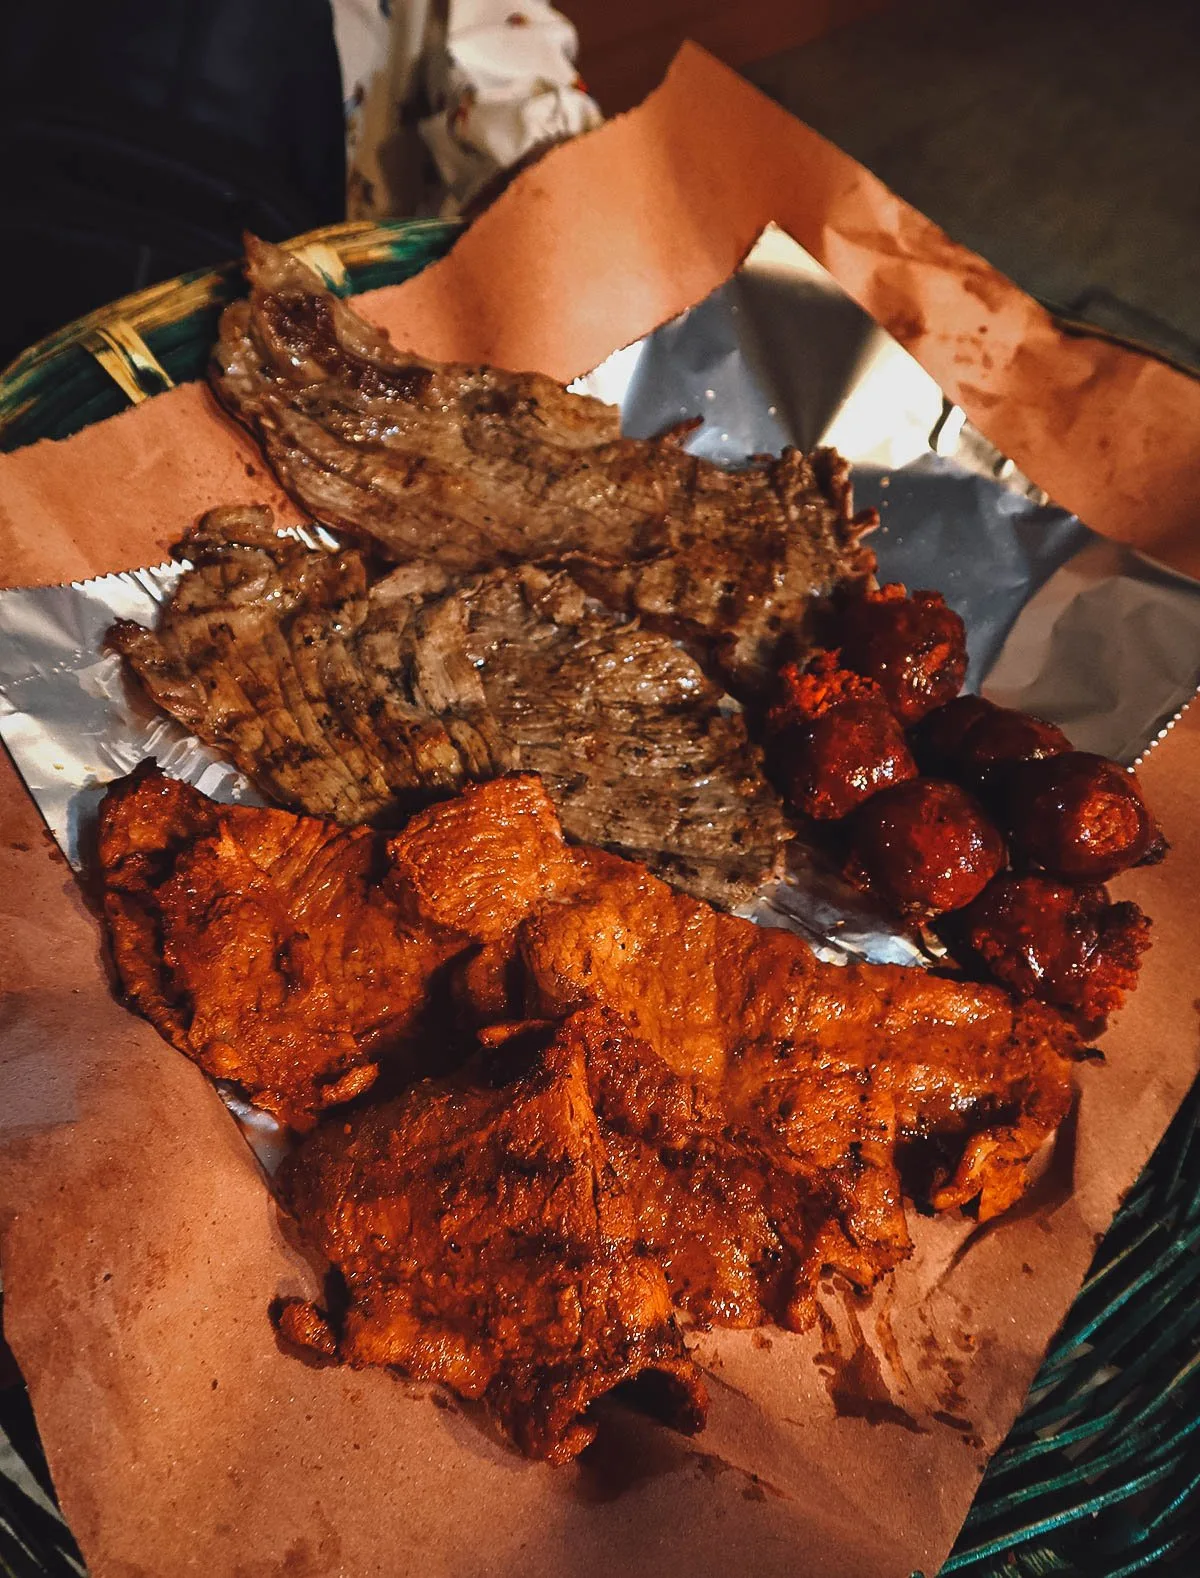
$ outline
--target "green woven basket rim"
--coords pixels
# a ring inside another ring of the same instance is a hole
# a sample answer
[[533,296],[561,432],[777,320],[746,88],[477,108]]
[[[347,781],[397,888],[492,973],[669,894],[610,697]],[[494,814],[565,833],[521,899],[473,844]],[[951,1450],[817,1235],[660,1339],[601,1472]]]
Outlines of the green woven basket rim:
[[[1086,1578],[1123,1578],[1136,1572],[1194,1571],[1200,1532],[1200,1091],[1198,1084],[1121,1209],[1004,1445],[993,1459],[945,1572],[980,1578],[1034,1578],[1053,1573]],[[239,261],[150,286],[80,318],[31,346],[0,375],[0,450],[72,432],[128,406],[129,397],[95,357],[96,336],[131,329],[172,383],[203,375],[219,311],[244,290]],[[0,1391],[0,1422],[22,1467],[11,1476],[0,1461],[0,1571],[21,1578],[58,1578],[83,1571],[69,1532],[44,1499],[54,1495],[26,1397],[19,1388]],[[331,225],[283,243],[310,258],[342,294],[399,282],[445,254],[462,228],[454,221],[398,220]],[[154,369],[131,367],[144,395],[154,392]]]
[[[106,339],[136,337],[167,378],[129,366],[143,396],[202,375],[221,309],[244,291],[241,259],[211,268],[196,270],[132,293],[70,322],[26,349],[0,373],[0,450],[11,450],[44,437],[61,438],[125,407],[130,399],[95,357]],[[459,221],[423,219],[347,222],[314,230],[281,243],[290,252],[306,254],[340,293],[351,293],[401,281],[445,253],[463,228]]]

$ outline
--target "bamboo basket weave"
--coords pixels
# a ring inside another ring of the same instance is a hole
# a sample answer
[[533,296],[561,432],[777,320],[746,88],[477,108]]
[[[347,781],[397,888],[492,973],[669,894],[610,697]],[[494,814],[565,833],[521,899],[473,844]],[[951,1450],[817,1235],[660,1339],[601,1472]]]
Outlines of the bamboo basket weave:
[[[1023,1578],[1062,1573],[1078,1578],[1122,1578],[1135,1573],[1200,1573],[1200,1089],[1198,1084],[1123,1205],[1004,1445],[992,1460],[954,1551],[941,1572],[977,1578]],[[0,451],[77,431],[171,385],[203,375],[222,307],[242,291],[239,263],[150,287],[77,321],[32,348],[0,375]],[[0,1570],[16,1578],[61,1578],[84,1572],[83,1562],[58,1509],[27,1396],[18,1381],[5,1387],[0,1376]],[[439,221],[341,224],[297,238],[287,245],[317,266],[335,289],[348,293],[404,280],[446,252],[459,228]]]

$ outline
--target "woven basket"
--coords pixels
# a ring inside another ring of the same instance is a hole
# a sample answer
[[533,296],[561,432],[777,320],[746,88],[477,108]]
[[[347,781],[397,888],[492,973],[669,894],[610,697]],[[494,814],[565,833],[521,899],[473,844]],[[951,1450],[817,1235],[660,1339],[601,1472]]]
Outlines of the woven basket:
[[[1063,1573],[1085,1578],[1119,1578],[1135,1572],[1200,1571],[1200,1090],[1197,1086],[1122,1208],[1004,1446],[994,1457],[945,1572],[991,1578]],[[202,376],[222,306],[242,290],[239,264],[155,286],[81,319],[31,349],[0,376],[0,451],[46,437],[61,438],[172,384]],[[0,1568],[20,1578],[82,1573],[82,1561],[58,1512],[27,1397],[18,1383],[0,1391],[0,1518]],[[287,245],[317,266],[335,289],[348,293],[406,279],[448,250],[458,226],[432,221],[337,225],[296,239]]]

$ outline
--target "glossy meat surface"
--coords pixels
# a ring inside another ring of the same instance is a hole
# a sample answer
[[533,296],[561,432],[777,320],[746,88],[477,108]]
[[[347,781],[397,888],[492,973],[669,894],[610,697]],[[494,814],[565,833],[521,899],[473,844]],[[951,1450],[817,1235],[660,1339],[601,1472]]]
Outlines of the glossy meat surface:
[[902,914],[921,919],[957,909],[974,899],[1005,864],[1004,841],[979,802],[952,782],[916,777],[868,800],[855,814],[851,830],[852,852],[848,870],[851,880],[870,886]]
[[335,1323],[313,1306],[285,1305],[280,1326],[290,1340],[355,1365],[394,1365],[417,1380],[443,1382],[464,1398],[479,1399],[527,1454],[561,1464],[576,1455],[596,1435],[589,1405],[625,1381],[655,1387],[666,1421],[689,1431],[702,1427],[707,1402],[704,1386],[677,1326],[662,1265],[641,1236],[636,1206],[610,1158],[588,1088],[587,1025],[572,1019],[558,1030],[514,1079],[495,1087],[477,1069],[449,1080],[424,1082],[394,1101],[322,1127],[286,1162],[279,1189],[306,1242],[341,1273],[349,1303]]
[[[939,1211],[976,1202],[981,1220],[1007,1209],[1025,1189],[1027,1163],[1068,1112],[1079,1039],[1061,1014],[1000,990],[896,966],[822,964],[800,938],[715,911],[611,853],[569,845],[541,781],[521,775],[495,780],[420,813],[392,840],[281,812],[217,806],[149,769],[109,791],[100,845],[113,950],[129,997],[186,1052],[302,1127],[325,1105],[362,1093],[379,1074],[388,1098],[328,1115],[288,1165],[283,1192],[309,1243],[342,1275],[346,1308],[291,1304],[280,1318],[288,1339],[353,1364],[391,1364],[481,1399],[526,1451],[561,1461],[589,1439],[588,1402],[625,1379],[649,1372],[683,1427],[695,1427],[703,1405],[670,1315],[671,1303],[713,1323],[802,1327],[814,1318],[817,1279],[832,1269],[866,1289],[910,1252],[905,1198]],[[427,1068],[436,1053],[439,1077],[393,1093]]]
[[878,683],[897,718],[908,726],[956,696],[964,681],[967,665],[965,626],[960,616],[948,607],[940,593],[929,591],[906,592],[904,587],[895,583],[845,599],[838,611],[835,642],[846,666]]
[[1052,757],[1071,750],[1070,740],[1056,725],[1013,709],[1001,707],[978,696],[971,695],[958,697],[923,718],[913,732],[913,748],[923,772],[935,777],[951,779],[978,793],[986,791],[1002,772],[1015,763]]
[[1165,846],[1133,775],[1112,761],[1089,752],[1071,751],[1041,759],[1015,763],[1005,776],[1000,797],[1000,818],[1016,859],[1040,866],[1053,876],[1088,882],[1104,882],[1139,862],[1161,859]]
[[1037,874],[1005,874],[995,879],[954,921],[948,935],[951,943],[982,964],[992,976],[1021,997],[1033,997],[1053,1004],[1076,1017],[1086,1034],[1096,1034],[1136,984],[1141,955],[1150,944],[1150,923],[1137,905],[1129,901],[1111,902],[1104,887],[1068,883]]
[[281,483],[317,520],[377,546],[395,563],[429,559],[454,575],[518,563],[575,561],[594,595],[708,645],[737,688],[761,687],[783,642],[800,638],[811,620],[813,596],[862,575],[871,564],[857,542],[875,516],[853,517],[847,465],[830,452],[785,455],[734,473],[687,454],[674,438],[646,441],[621,438],[616,409],[566,391],[547,377],[474,366],[436,365],[393,347],[298,260],[253,239],[247,244],[251,297],[226,309],[214,355],[212,379],[219,398],[258,436]]
[[204,740],[228,753],[273,802],[345,823],[391,820],[467,784],[515,770],[540,772],[571,837],[635,858],[697,895],[732,906],[750,895],[772,872],[790,832],[739,709],[676,643],[592,602],[568,573],[527,566],[499,569],[449,586],[436,566],[414,563],[379,578],[353,549],[332,554],[275,534],[268,511],[231,509],[207,515],[181,549],[192,561],[155,631],[120,621],[108,637],[156,702]]
[[[1005,1209],[1024,1187],[1024,1164],[1062,1118],[1069,1104],[1076,1036],[1057,1014],[1036,1004],[1016,1006],[1005,991],[895,966],[824,964],[799,937],[724,914],[674,891],[631,862],[563,845],[552,810],[536,782],[515,777],[418,816],[388,847],[396,886],[428,921],[473,935],[482,946],[460,985],[481,1020],[562,1015],[589,1003],[612,1008],[680,1078],[702,1080],[736,1122],[778,1127],[815,1177],[842,1160],[847,1170],[837,1210],[845,1210],[846,1268],[870,1280],[876,1255],[887,1261],[906,1240],[895,1182],[896,1146],[914,1152],[936,1138],[940,1160],[928,1168],[937,1209],[980,1197],[985,1215]],[[859,1123],[878,1123],[879,1148],[872,1152]],[[880,1094],[876,1113],[859,1097],[878,1078]]]
[[718,914],[658,885],[614,890],[604,879],[576,892],[570,905],[549,905],[526,921],[520,940],[528,1012],[554,1016],[589,1002],[609,1006],[655,1049],[676,1075],[705,1082],[730,1122],[766,1137],[762,1143],[822,1194],[828,1214],[828,1262],[864,1286],[908,1250],[902,1211],[901,1151],[924,1183],[917,1192],[937,1210],[979,1199],[981,1218],[1005,1210],[1025,1188],[1025,1164],[1062,1119],[1070,1103],[1075,1035],[1057,1014],[1036,1004],[1016,1005],[1003,989],[952,981],[900,966],[823,964],[797,936]]
[[915,777],[917,770],[900,725],[876,683],[839,667],[836,653],[817,653],[803,673],[797,665],[786,665],[780,674],[781,696],[767,717],[773,751],[790,805],[817,820],[839,820],[879,791]]
[[174,1044],[214,1077],[236,1082],[256,1104],[298,1129],[309,1126],[322,1109],[358,1094],[375,1082],[381,1059],[415,1070],[429,1008],[431,979],[455,947],[428,926],[408,926],[382,880],[384,848],[381,836],[275,810],[215,805],[198,791],[147,768],[109,789],[100,810],[99,855],[104,881],[104,908],[113,958],[125,996]]
[[[1016,1006],[1004,991],[894,966],[824,964],[791,932],[757,927],[672,890],[634,862],[565,843],[557,815],[538,779],[518,775],[481,786],[418,815],[384,847],[373,832],[344,830],[284,812],[216,806],[196,791],[146,769],[110,790],[102,812],[101,852],[110,935],[122,982],[133,1003],[213,1074],[240,1081],[260,1101],[302,1122],[330,1103],[368,1086],[382,1055],[404,1066],[421,1031],[453,1023],[561,1017],[588,1003],[611,1008],[679,1075],[719,1092],[722,1111],[757,1124],[789,1081],[813,1086],[784,1123],[795,1129],[822,1112],[821,1166],[862,1147],[848,1081],[880,1079],[892,1096],[918,1068],[920,1095],[901,1101],[883,1147],[954,1129],[970,1147],[1002,1108],[1023,1129],[1027,1158],[1063,1114],[1075,1037],[1059,1017],[1035,1004]],[[939,1185],[939,1199],[959,1204],[966,1177]],[[886,1207],[878,1215],[880,1241],[894,1232]]]
[[[945,1156],[963,1117],[966,1067],[960,1064],[953,1090],[942,1068],[943,1124],[932,1130],[929,1088],[954,1034],[942,1021],[939,1047],[922,1058],[873,1065],[865,1046],[781,1061],[777,1044],[739,1051],[721,1080],[678,1072],[615,1009],[587,1006],[551,1020],[495,1025],[480,1032],[482,1047],[457,1074],[342,1120],[327,1120],[285,1164],[279,1188],[305,1242],[338,1272],[343,1293],[329,1308],[294,1301],[279,1313],[283,1335],[298,1345],[353,1365],[389,1365],[479,1400],[527,1453],[561,1463],[577,1453],[595,1434],[586,1410],[600,1395],[633,1378],[671,1424],[690,1431],[703,1423],[705,1395],[672,1313],[673,1304],[706,1321],[736,1326],[809,1324],[818,1276],[836,1268],[865,1288],[909,1251],[896,1152],[928,1138],[931,1156]],[[955,1179],[926,1170],[939,1207],[955,1203],[987,1177],[982,1215],[1015,1195],[1014,1156],[1034,1138],[1034,1115],[1026,1111],[1025,1125],[974,1136]],[[1020,1032],[976,1049],[993,1120],[1020,1086],[1039,1079],[1046,1088],[1042,1123],[1063,1111],[1036,1013]],[[636,981],[613,975],[597,995],[627,1002]],[[1012,1063],[1001,1080],[988,1056]]]

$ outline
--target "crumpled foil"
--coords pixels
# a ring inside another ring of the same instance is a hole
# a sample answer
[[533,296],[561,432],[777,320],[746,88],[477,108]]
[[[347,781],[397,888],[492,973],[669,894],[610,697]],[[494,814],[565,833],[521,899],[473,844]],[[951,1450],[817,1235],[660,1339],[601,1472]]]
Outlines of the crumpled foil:
[[952,407],[930,376],[852,301],[828,273],[782,231],[771,227],[732,279],[700,304],[607,361],[573,386],[620,405],[626,433],[646,437],[691,416],[703,418],[687,447],[718,462],[736,465],[753,453],[830,444],[853,462],[856,506],[877,506],[882,522],[869,541],[878,558],[880,580],[939,590],[966,621],[971,658],[966,687],[1059,723],[1078,746],[1132,765],[1166,730],[1200,688],[1200,583],[1094,534],[1074,516],[1056,507]]
[[[1061,723],[1078,745],[1132,763],[1170,724],[1200,685],[1200,586],[1088,531],[1076,518],[1052,506],[948,406],[936,384],[903,349],[860,310],[821,267],[782,232],[770,228],[733,278],[706,300],[608,360],[573,386],[620,405],[626,433],[644,437],[698,415],[688,448],[727,465],[790,444],[835,446],[854,463],[856,503],[879,507],[882,525],[872,539],[882,579],[941,590],[966,621],[972,656],[967,686]],[[149,705],[102,640],[118,617],[153,625],[183,567],[169,563],[71,585],[0,593],[0,733],[59,845],[75,867],[85,864],[94,811],[105,784],[148,756],[216,799],[262,803],[242,774]],[[748,911],[763,923],[792,925],[833,956],[918,961],[923,948],[825,873],[801,862],[790,882],[769,889]],[[335,542],[324,530],[305,540]]]

